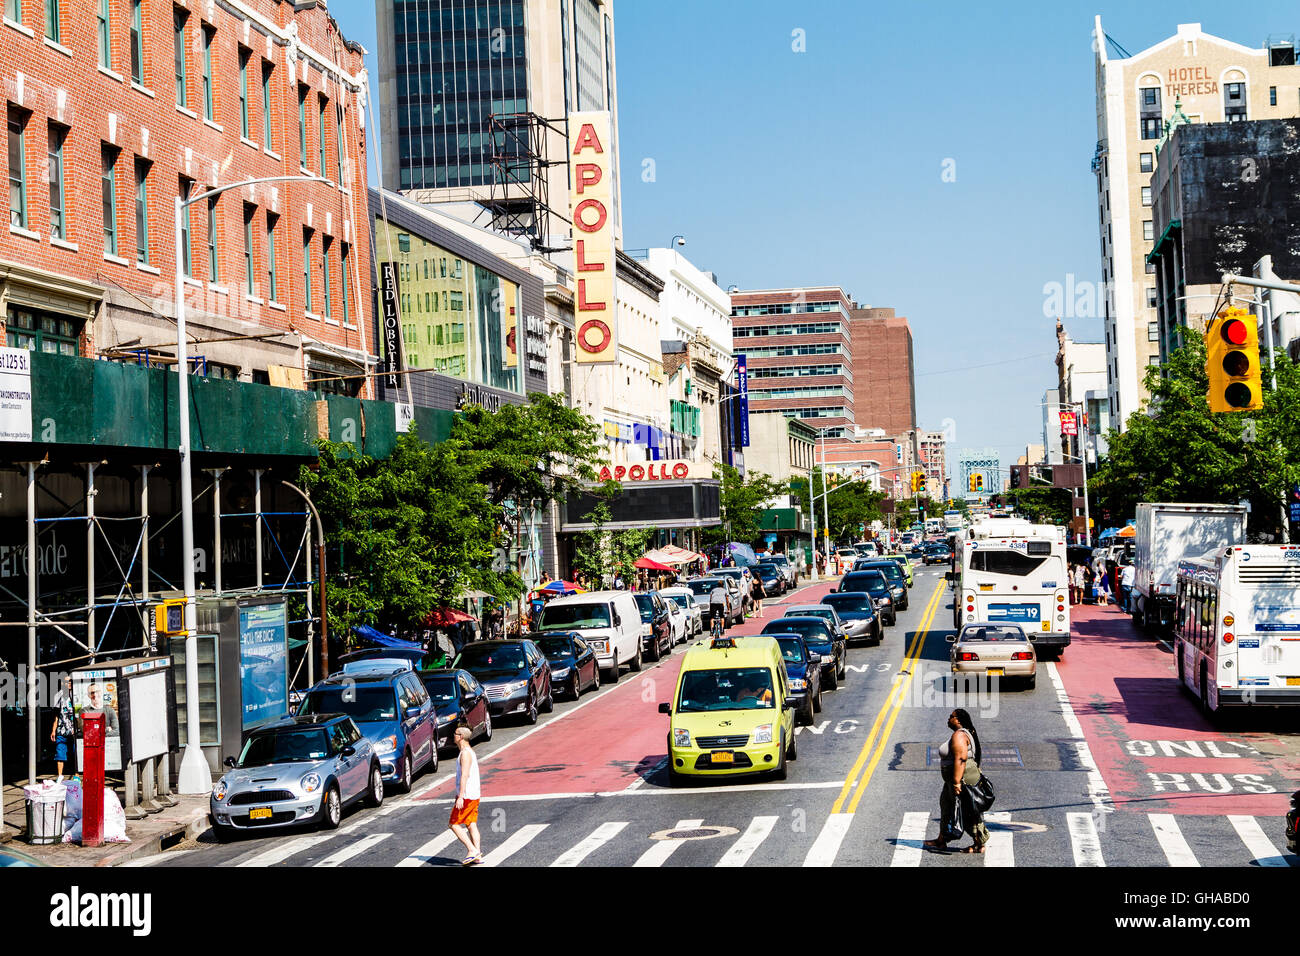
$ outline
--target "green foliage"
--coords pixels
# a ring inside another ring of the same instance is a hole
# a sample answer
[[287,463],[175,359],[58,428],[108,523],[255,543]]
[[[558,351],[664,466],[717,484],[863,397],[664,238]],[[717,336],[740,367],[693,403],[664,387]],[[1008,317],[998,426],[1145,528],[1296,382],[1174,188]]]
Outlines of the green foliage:
[[[847,481],[832,473],[824,479],[821,468],[814,467],[812,477],[812,484],[817,496],[816,507],[819,526],[828,529],[831,540],[847,542],[858,540],[861,536],[859,530],[861,526],[870,526],[873,521],[881,520],[883,516],[879,505],[885,496],[879,492],[872,491],[866,483],[859,481]],[[790,492],[806,511],[809,506],[809,479],[795,478],[790,481]],[[823,498],[824,482],[829,485],[825,506],[828,514],[823,513]],[[900,501],[899,507],[904,508],[904,502]]]
[[606,503],[602,500],[584,517],[593,523],[593,529],[580,533],[575,548],[575,569],[595,587],[611,585],[615,576],[620,576],[629,583],[636,575],[635,562],[648,548],[651,532],[644,529],[632,529],[608,531],[604,528],[612,516]]
[[742,477],[737,468],[720,463],[715,468],[714,476],[720,480],[720,512],[723,524],[719,527],[703,528],[703,538],[706,545],[720,544],[729,541],[753,544],[761,538],[760,523],[760,512],[771,499],[786,494],[785,486],[772,480],[769,476],[760,472],[752,472]]
[[1013,501],[1017,511],[1036,523],[1067,525],[1072,516],[1073,498],[1070,489],[1041,486],[1018,489],[1000,497]]
[[[1129,417],[1126,431],[1108,433],[1108,454],[1088,481],[1100,527],[1120,524],[1134,513],[1138,501],[1235,503],[1245,498],[1251,502],[1251,530],[1277,531],[1280,521],[1280,503],[1300,478],[1300,370],[1280,351],[1276,365],[1277,389],[1270,388],[1270,368],[1264,366],[1264,409],[1250,413],[1211,414],[1206,399],[1205,348],[1201,334],[1184,328],[1182,347],[1174,351],[1166,365],[1148,369],[1145,384],[1151,395],[1152,414],[1136,413]],[[1243,441],[1243,422],[1246,418],[1255,422],[1255,442]]]

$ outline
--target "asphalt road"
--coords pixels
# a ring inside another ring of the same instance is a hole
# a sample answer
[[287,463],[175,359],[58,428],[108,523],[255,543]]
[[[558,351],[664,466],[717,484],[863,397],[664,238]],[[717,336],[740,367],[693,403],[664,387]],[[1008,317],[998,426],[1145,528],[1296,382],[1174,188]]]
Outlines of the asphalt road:
[[[849,675],[835,692],[826,692],[815,724],[798,730],[798,755],[786,780],[668,789],[664,767],[666,720],[656,709],[671,693],[682,656],[680,646],[671,657],[574,702],[561,702],[534,727],[499,726],[492,742],[477,745],[484,793],[479,819],[487,866],[739,866],[780,865],[957,866],[1041,866],[1298,865],[1294,857],[1280,853],[1284,801],[1279,791],[1264,804],[1225,805],[1222,813],[1203,801],[1191,812],[1113,784],[1125,761],[1093,758],[1092,746],[1110,747],[1114,720],[1090,683],[1100,679],[1093,659],[1074,667],[1084,696],[1067,687],[1076,647],[1060,663],[1040,662],[1037,687],[957,690],[950,683],[947,658],[952,610],[942,568],[917,569],[910,605],[879,646],[849,648]],[[209,836],[145,861],[143,865],[456,866],[463,853],[445,827],[452,802],[449,759],[437,774],[417,778],[413,794],[388,798],[379,810],[352,809],[338,831],[259,834],[218,846]],[[998,789],[988,823],[993,838],[984,856],[925,852],[920,841],[937,835],[939,779],[936,749],[948,735],[945,722],[954,705],[971,711],[984,751],[983,767]],[[823,581],[768,604],[764,618],[748,620],[736,633],[755,633],[786,604],[808,602],[834,586]],[[1131,641],[1134,660],[1151,661],[1153,644]],[[1129,627],[1117,616],[1101,621],[1109,629]]]

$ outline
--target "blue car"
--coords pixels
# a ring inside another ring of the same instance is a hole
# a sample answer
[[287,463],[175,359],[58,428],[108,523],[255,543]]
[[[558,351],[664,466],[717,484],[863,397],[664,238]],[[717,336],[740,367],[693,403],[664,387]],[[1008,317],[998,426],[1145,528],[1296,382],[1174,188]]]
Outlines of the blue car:
[[847,632],[846,639],[850,641],[867,640],[874,644],[880,644],[883,632],[882,616],[877,613],[872,594],[868,592],[850,592],[833,592],[822,597],[821,602],[833,608]]
[[777,642],[780,648],[785,666],[790,694],[789,699],[794,702],[796,709],[796,719],[804,725],[811,725],[814,720],[814,713],[822,711],[821,692],[821,659],[812,653],[801,635],[794,632],[783,633],[778,631],[770,634]]
[[362,734],[374,747],[385,783],[395,785],[399,792],[409,792],[413,776],[425,768],[435,772],[438,764],[436,740],[437,712],[421,680],[401,661],[381,669],[371,665],[362,672],[335,673],[305,692],[298,714],[345,714],[352,718]]
[[827,690],[837,690],[839,680],[846,676],[846,642],[843,636],[834,631],[831,624],[819,617],[796,617],[792,616],[771,620],[764,626],[761,633],[767,635],[779,633],[797,633],[804,639],[809,651],[820,656],[822,667],[821,677]]

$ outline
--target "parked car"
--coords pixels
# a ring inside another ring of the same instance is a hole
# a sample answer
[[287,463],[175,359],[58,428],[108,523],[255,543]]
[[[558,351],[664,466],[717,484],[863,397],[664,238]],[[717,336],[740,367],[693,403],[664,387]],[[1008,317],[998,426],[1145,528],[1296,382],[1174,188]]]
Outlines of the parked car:
[[600,668],[609,682],[617,682],[621,665],[626,662],[634,672],[642,668],[641,614],[631,592],[607,589],[553,599],[545,605],[535,630],[540,632],[559,631],[578,631],[595,651]]
[[775,563],[768,561],[755,565],[752,572],[761,582],[767,597],[772,598],[784,594],[787,588],[784,576]]
[[784,617],[768,621],[761,633],[766,634],[791,632],[800,634],[811,652],[820,655],[822,666],[821,679],[827,690],[837,690],[839,680],[846,676],[846,662],[847,644],[844,638],[834,632],[831,624],[819,617]]
[[832,624],[836,633],[847,639],[847,629],[839,618],[836,612],[830,605],[823,603],[812,603],[792,605],[785,607],[783,617],[794,617],[807,616],[820,617]]
[[385,799],[380,761],[373,748],[351,717],[336,713],[297,715],[252,730],[238,757],[226,757],[226,768],[210,794],[210,818],[214,835],[224,842],[240,831],[274,829],[314,822],[329,830],[339,827],[344,807],[361,799],[376,807]]
[[636,592],[633,597],[637,605],[641,624],[640,632],[643,650],[651,661],[658,661],[666,653],[670,653],[674,643],[674,638],[669,609],[657,591]]
[[[877,645],[883,636],[883,622],[882,615],[877,613],[874,600],[869,592],[833,592],[822,597],[822,603],[832,607],[846,630],[846,641],[870,640]],[[880,580],[884,584],[883,575]]]
[[583,690],[599,688],[600,681],[599,669],[595,653],[579,632],[555,632],[530,635],[547,660],[550,668],[552,685],[561,687],[568,696],[575,700],[579,699]]
[[705,629],[704,620],[708,613],[708,597],[706,593],[703,605],[697,603],[695,593],[687,586],[676,586],[663,589],[658,593],[670,604],[670,613],[674,605],[683,612],[684,634],[681,639],[687,641],[702,633]]
[[795,702],[796,721],[804,725],[813,724],[815,713],[821,712],[821,658],[809,650],[803,637],[795,632],[774,632],[769,635],[777,641],[784,659],[791,700]]
[[550,668],[544,656],[531,639],[504,639],[473,642],[464,646],[453,662],[452,667],[468,670],[486,689],[491,713],[496,717],[519,714],[530,724],[536,724],[539,711],[549,712],[554,708]]
[[785,577],[786,583],[788,588],[792,588],[797,587],[799,574],[796,564],[790,560],[788,556],[783,554],[778,554],[773,556],[771,560],[782,572]]
[[909,607],[906,579],[903,571],[897,562],[885,559],[873,559],[859,562],[854,567],[855,572],[870,571],[878,571],[883,574],[890,587],[892,600],[897,610],[905,610]]
[[346,714],[354,721],[364,737],[371,743],[378,758],[385,783],[394,785],[398,792],[408,792],[415,775],[425,768],[436,772],[438,763],[436,740],[436,711],[422,682],[409,668],[365,673],[337,673],[316,684],[305,693],[298,711],[299,715]]
[[469,671],[449,668],[416,672],[433,702],[437,715],[437,745],[440,751],[448,751],[455,748],[454,734],[460,726],[468,727],[471,732],[471,742],[478,739],[490,740],[493,732],[487,691]]
[[947,640],[953,644],[950,653],[951,670],[955,674],[975,674],[993,677],[1023,677],[1031,690],[1036,686],[1037,657],[1032,641],[1020,625],[1011,623],[992,623],[986,621],[965,623],[957,635],[948,635]]
[[894,602],[894,588],[891,588],[883,573],[878,570],[853,572],[843,577],[837,589],[838,593],[861,592],[869,592],[878,613],[882,615],[884,625],[893,626],[896,622],[897,608]]

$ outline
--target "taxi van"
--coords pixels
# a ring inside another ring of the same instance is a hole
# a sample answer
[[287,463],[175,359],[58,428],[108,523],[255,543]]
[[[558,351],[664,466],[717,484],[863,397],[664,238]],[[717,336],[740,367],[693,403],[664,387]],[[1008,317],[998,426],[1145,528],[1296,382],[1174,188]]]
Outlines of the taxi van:
[[791,697],[783,658],[777,641],[766,634],[746,637],[722,636],[693,644],[685,654],[672,702],[659,703],[659,712],[671,716],[667,739],[669,785],[678,786],[688,778],[723,777],[768,773],[785,780],[788,760],[797,759],[794,726],[796,702]]

